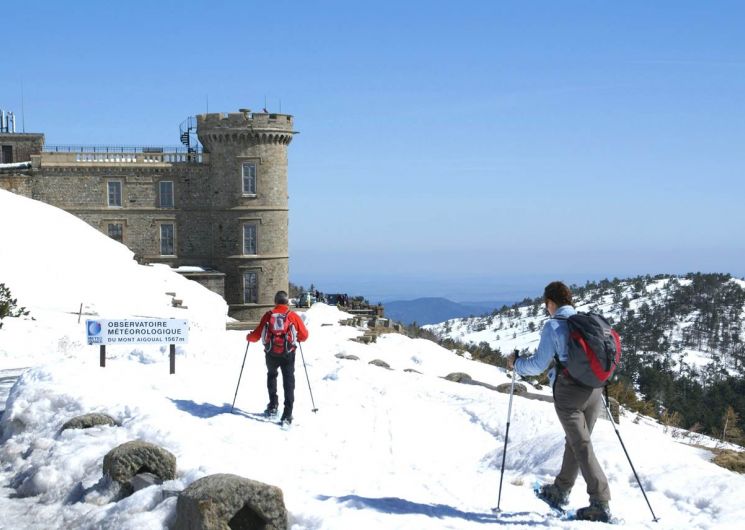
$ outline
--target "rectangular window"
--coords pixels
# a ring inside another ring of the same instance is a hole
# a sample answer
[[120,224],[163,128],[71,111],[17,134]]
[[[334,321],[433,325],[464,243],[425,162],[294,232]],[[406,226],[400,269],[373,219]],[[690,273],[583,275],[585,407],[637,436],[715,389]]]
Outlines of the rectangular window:
[[243,272],[243,294],[244,304],[254,303],[258,303],[258,272]]
[[108,206],[113,207],[122,207],[122,181],[108,181]]
[[160,255],[175,255],[174,248],[174,224],[164,224],[166,223],[160,225]]
[[0,152],[0,163],[13,163],[13,150],[11,145],[3,145]]
[[108,236],[113,239],[123,244],[123,225],[120,223],[108,223]]
[[173,208],[174,204],[173,181],[159,181],[159,204],[160,208]]
[[242,189],[244,195],[256,195],[256,163],[242,163]]
[[254,255],[258,254],[257,249],[257,225],[254,223],[248,223],[243,225],[243,255]]

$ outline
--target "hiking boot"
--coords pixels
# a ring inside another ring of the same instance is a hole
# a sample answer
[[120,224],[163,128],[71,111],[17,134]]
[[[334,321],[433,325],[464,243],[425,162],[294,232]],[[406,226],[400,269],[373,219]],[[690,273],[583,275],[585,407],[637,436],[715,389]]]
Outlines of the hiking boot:
[[280,422],[283,423],[291,424],[292,422],[292,412],[290,408],[289,410],[285,408],[281,417]]
[[607,523],[610,522],[611,514],[609,507],[609,503],[606,501],[591,501],[589,506],[577,510],[575,520],[581,520],[603,522]]
[[554,484],[543,484],[536,493],[539,498],[554,508],[561,509],[569,503],[569,491],[560,488]]
[[276,416],[278,413],[278,406],[271,403],[269,403],[266,408],[263,414],[268,417],[271,416]]

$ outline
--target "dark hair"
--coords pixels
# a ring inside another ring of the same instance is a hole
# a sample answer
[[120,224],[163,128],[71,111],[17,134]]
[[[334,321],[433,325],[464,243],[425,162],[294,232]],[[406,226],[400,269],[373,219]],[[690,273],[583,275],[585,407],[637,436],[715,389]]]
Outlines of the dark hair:
[[289,297],[286,291],[278,291],[275,295],[274,299],[274,303],[278,305],[288,305],[289,303]]
[[573,305],[572,300],[572,294],[569,288],[563,283],[559,281],[554,281],[547,285],[544,290],[544,301],[552,300],[559,307],[566,305]]

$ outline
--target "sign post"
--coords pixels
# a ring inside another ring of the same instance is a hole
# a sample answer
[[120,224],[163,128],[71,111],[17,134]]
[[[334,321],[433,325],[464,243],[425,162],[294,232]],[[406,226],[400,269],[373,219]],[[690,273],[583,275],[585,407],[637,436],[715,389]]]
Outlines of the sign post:
[[135,319],[108,319],[86,320],[87,341],[89,345],[99,344],[100,348],[100,366],[105,367],[106,355],[105,351],[106,345],[139,344],[169,344],[170,373],[175,374],[175,345],[188,343],[188,320],[170,319],[136,318]]

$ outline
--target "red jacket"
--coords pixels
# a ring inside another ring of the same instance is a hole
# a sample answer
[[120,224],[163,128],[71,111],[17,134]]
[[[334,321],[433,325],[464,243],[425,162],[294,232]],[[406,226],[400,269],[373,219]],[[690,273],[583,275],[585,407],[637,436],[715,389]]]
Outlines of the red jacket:
[[289,307],[285,305],[277,305],[274,309],[265,313],[256,329],[247,335],[246,339],[250,342],[257,342],[261,340],[263,331],[270,318],[272,312],[277,312],[288,313],[288,318],[291,324],[293,324],[297,333],[297,342],[304,342],[308,337],[308,331],[303,321],[298,314],[292,311],[289,311]]

